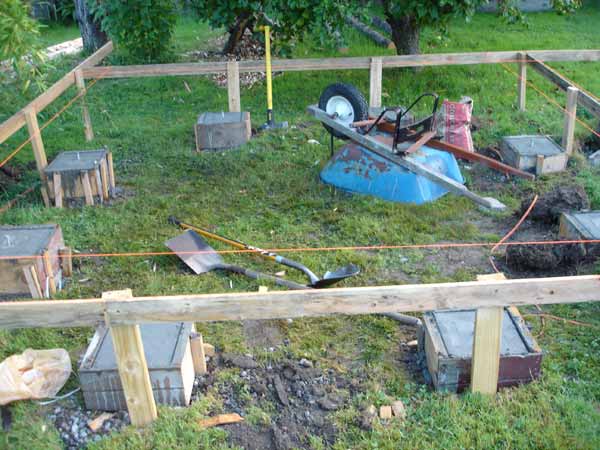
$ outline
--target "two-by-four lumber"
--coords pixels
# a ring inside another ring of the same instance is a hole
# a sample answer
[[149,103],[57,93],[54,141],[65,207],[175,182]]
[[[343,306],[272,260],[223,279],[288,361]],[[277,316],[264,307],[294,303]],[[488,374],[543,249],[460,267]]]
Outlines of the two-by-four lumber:
[[36,113],[41,111],[57,98],[72,85],[75,83],[75,71],[96,65],[112,52],[113,48],[112,42],[109,42],[103,46],[55,83],[43,93],[23,108],[0,125],[0,144],[15,133],[26,124],[25,112],[31,107]]
[[116,181],[115,177],[114,168],[113,157],[112,152],[108,151],[107,154],[108,176],[109,174],[109,183],[111,195],[115,195]]
[[526,98],[527,76],[527,55],[522,53],[518,53],[519,65],[518,91],[518,103],[520,111],[526,111]]
[[87,91],[84,78],[80,68],[74,72],[76,85],[78,90],[79,95],[81,95],[81,107],[82,117],[84,125],[84,134],[87,142],[93,140],[94,136],[91,120],[89,113],[89,111],[85,97]]
[[72,275],[73,267],[72,249],[69,247],[64,247],[59,249],[58,253],[60,260],[61,267],[63,276],[69,277]]
[[[570,87],[576,87],[567,79],[554,69],[545,64],[538,58],[534,57],[530,51],[527,58],[527,59],[532,68],[560,88],[565,91]],[[582,107],[595,116],[600,118],[600,99],[585,91],[581,91],[577,97],[577,103]]]
[[54,272],[51,261],[50,257],[49,250],[45,250],[43,254],[43,260],[44,270],[46,273],[50,295],[56,294],[57,290],[56,281],[54,276]]
[[[123,392],[132,424],[136,426],[144,426],[154,421],[157,417],[157,410],[154,398],[142,340],[139,325],[115,325],[107,317],[107,324],[110,330]],[[130,289],[103,293],[103,299],[109,304],[113,301],[127,301],[133,296]]]
[[369,106],[372,108],[376,108],[381,107],[382,101],[382,57],[375,57],[371,58],[370,73],[370,87]]
[[[543,51],[515,51],[438,54],[381,56],[383,68],[414,67],[427,65],[433,66],[483,64],[518,62],[518,53],[528,54],[542,61],[600,61],[600,50],[545,50]],[[120,66],[91,67],[83,70],[84,78],[114,78],[160,76],[202,75],[227,72],[227,62],[203,62],[201,63],[184,63]],[[371,66],[371,57],[342,57],[335,58],[292,59],[272,60],[272,71],[289,71],[367,69]],[[239,61],[239,72],[264,72],[265,62],[261,60]]]
[[89,172],[87,171],[82,171],[80,174],[84,195],[86,205],[90,206],[94,205],[93,191],[91,186]]
[[201,333],[193,333],[190,337],[190,343],[191,351],[195,374],[198,375],[207,374],[207,368],[205,350],[204,346],[203,337]]
[[487,208],[498,210],[505,209],[506,206],[499,201],[493,198],[484,198],[472,192],[462,184],[435,170],[429,168],[415,160],[410,155],[405,157],[398,156],[392,153],[391,144],[391,140],[381,136],[375,137],[360,134],[354,129],[350,128],[339,122],[333,119],[324,111],[314,105],[308,107],[307,111],[317,119],[332,128],[341,133],[353,141],[367,148],[381,157],[431,181],[441,186],[452,193],[466,197],[478,204]]
[[227,78],[228,98],[229,112],[241,112],[240,84],[239,71],[239,63],[236,61],[227,61]]
[[35,267],[36,266],[24,266],[23,271],[26,282],[32,298],[37,299],[43,298],[43,293],[39,281]]
[[103,322],[105,311],[112,324],[128,324],[150,322],[167,322],[192,321],[196,322],[258,319],[273,319],[326,316],[332,314],[377,314],[391,312],[415,312],[445,309],[469,309],[481,307],[536,304],[571,303],[600,301],[600,274],[568,277],[521,279],[498,281],[467,282],[346,288],[316,289],[266,292],[140,297],[125,302],[113,301],[108,303],[101,299],[45,301],[0,302],[0,328],[14,329],[18,328],[95,326]]
[[[502,320],[504,313],[504,308],[497,306],[489,307],[485,306],[477,309],[475,318],[473,342],[471,373],[471,391],[486,394],[492,394],[496,393],[498,384],[502,330]],[[505,280],[505,276],[501,273],[496,274],[482,275],[477,276],[477,281],[482,281]]]
[[37,169],[41,180],[41,190],[44,203],[46,207],[50,207],[50,202],[47,187],[47,178],[44,169],[48,166],[47,158],[38,122],[36,110],[32,107],[27,107],[24,111],[24,115],[27,126],[31,144],[33,151]]
[[567,88],[566,105],[564,115],[564,124],[562,140],[562,147],[564,148],[567,155],[572,155],[574,148],[574,135],[576,123],[577,105],[577,99],[580,91],[574,87],[570,86]]
[[60,172],[53,172],[53,179],[54,199],[55,205],[58,209],[63,207],[63,194],[62,181],[62,177]]

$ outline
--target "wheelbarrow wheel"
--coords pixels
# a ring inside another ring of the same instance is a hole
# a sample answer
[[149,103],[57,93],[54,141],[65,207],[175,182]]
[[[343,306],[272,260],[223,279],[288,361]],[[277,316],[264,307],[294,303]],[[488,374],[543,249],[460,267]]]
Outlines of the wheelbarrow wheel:
[[[343,83],[336,83],[328,86],[321,95],[319,101],[319,108],[325,111],[331,116],[335,115],[335,120],[349,127],[351,123],[368,119],[368,105],[365,99],[361,93],[354,85]],[[328,126],[324,125],[328,132],[338,138],[343,139],[348,139],[344,135]]]

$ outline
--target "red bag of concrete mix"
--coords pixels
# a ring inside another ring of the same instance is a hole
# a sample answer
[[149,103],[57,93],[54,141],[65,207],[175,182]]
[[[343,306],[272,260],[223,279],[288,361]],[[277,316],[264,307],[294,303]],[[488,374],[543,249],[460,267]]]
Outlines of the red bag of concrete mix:
[[452,144],[470,152],[474,152],[472,137],[470,131],[470,127],[473,105],[473,100],[468,97],[464,97],[458,102],[453,102],[444,100],[438,113],[437,122],[437,129],[438,135],[442,136],[442,141]]

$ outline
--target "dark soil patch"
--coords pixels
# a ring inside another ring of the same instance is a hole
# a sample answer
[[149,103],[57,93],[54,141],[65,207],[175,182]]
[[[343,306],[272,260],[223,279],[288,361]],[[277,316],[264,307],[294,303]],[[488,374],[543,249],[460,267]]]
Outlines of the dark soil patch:
[[[542,222],[548,224],[557,224],[563,212],[577,211],[590,208],[590,201],[584,189],[578,185],[573,184],[569,185],[558,186],[550,191],[540,195],[536,203],[528,217],[530,220]],[[533,202],[534,195],[524,199],[516,214],[521,217]]]

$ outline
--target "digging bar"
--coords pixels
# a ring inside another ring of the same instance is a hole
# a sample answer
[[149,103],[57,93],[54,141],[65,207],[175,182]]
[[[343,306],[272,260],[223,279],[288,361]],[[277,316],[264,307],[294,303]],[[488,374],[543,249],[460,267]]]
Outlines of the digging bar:
[[413,159],[410,155],[403,157],[397,156],[391,152],[391,147],[379,141],[373,137],[362,135],[331,118],[327,113],[316,106],[316,104],[308,107],[307,112],[321,122],[338,131],[352,140],[391,162],[401,166],[414,173],[422,176],[442,186],[449,191],[468,198],[477,204],[493,210],[503,210],[507,207],[501,202],[496,199],[489,197],[482,197],[472,192],[463,185],[448,177],[421,164]]

